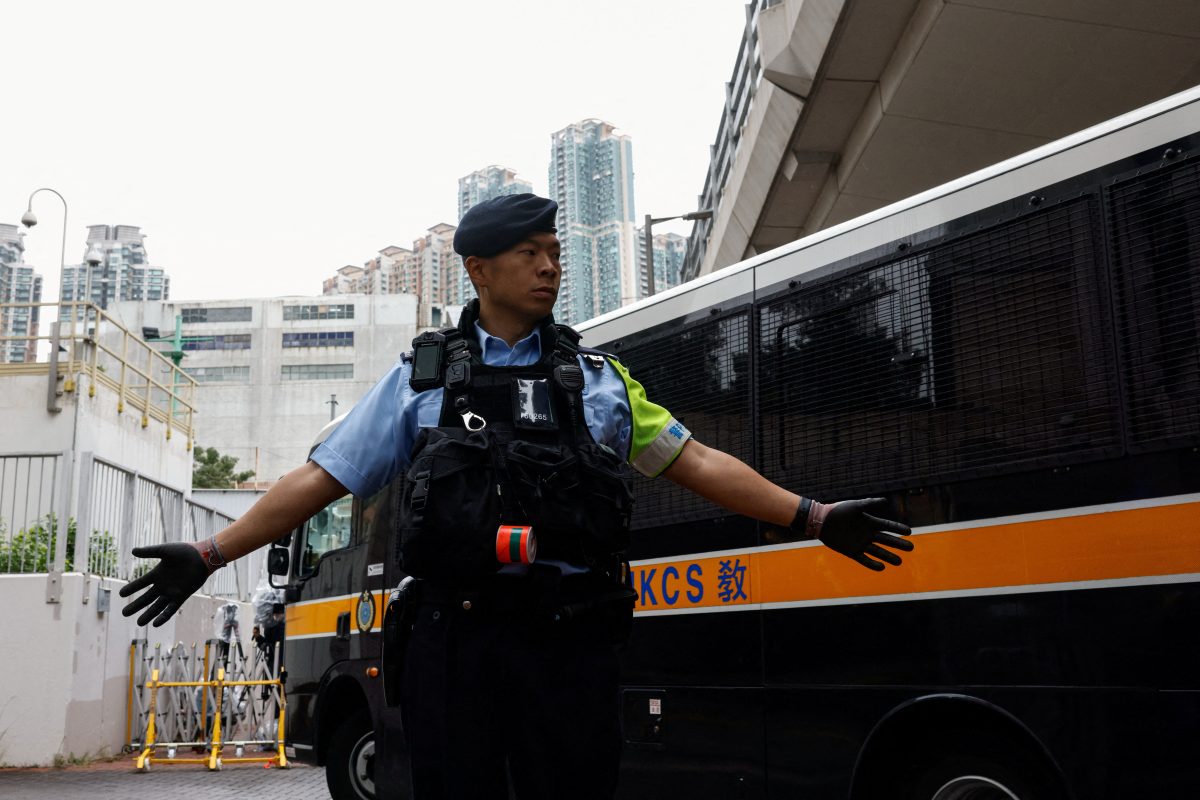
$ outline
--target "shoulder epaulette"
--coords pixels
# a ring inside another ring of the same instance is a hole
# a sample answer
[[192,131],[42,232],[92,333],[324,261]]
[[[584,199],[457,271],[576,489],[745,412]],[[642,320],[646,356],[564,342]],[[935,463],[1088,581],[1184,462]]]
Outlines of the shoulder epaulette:
[[583,356],[592,368],[599,369],[603,368],[607,360],[611,355],[603,351],[592,348],[582,346],[578,348],[579,355]]

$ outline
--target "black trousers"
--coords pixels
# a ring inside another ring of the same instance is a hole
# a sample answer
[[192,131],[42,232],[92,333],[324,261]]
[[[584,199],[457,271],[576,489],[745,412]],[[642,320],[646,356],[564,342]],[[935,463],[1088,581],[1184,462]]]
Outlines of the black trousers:
[[406,653],[401,704],[406,738],[409,746],[415,800],[507,800],[509,776],[519,800],[546,800],[568,798],[607,800],[615,794],[621,747],[618,706],[618,666],[607,623],[593,617],[562,624],[477,600],[468,611],[459,600],[421,603]]

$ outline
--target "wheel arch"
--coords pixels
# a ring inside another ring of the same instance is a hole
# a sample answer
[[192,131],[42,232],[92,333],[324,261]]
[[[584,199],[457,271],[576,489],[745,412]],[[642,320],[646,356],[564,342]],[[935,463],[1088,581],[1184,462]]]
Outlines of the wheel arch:
[[326,766],[330,742],[337,728],[361,708],[370,708],[366,694],[358,680],[351,676],[340,672],[331,672],[318,693],[320,698],[314,719],[316,755],[316,763],[320,766]]
[[915,745],[933,745],[940,740],[958,740],[963,730],[970,731],[971,737],[981,742],[1016,751],[1023,757],[1035,759],[1058,786],[1060,798],[1074,798],[1060,767],[1044,743],[1019,719],[1006,709],[975,696],[953,693],[938,693],[911,699],[893,708],[877,722],[860,750],[855,763],[849,796],[851,800],[872,800],[890,785],[890,776],[907,766],[906,757],[911,755]]

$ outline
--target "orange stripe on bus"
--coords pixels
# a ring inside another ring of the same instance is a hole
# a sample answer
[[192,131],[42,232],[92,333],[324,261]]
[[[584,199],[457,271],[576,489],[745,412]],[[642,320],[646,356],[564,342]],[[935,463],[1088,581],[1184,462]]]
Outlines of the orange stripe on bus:
[[344,597],[338,599],[295,606],[287,605],[285,618],[287,636],[298,636],[328,633],[332,634],[336,632],[337,617],[342,613],[347,612],[353,614],[357,598],[353,597]]
[[[917,550],[903,555],[904,565],[875,573],[822,546],[638,563],[632,566],[633,585],[639,592],[638,611],[677,610],[951,591],[1200,573],[1200,502],[1178,504],[926,533],[913,538]],[[335,634],[337,615],[349,611],[354,630],[357,597],[342,598],[287,607],[287,636]],[[382,627],[385,594],[377,591],[372,593],[376,609],[374,628]]]
[[936,532],[914,537],[915,552],[903,555],[904,565],[875,573],[822,546],[634,564],[634,588],[639,590],[638,610],[666,610],[977,589],[1182,574],[1200,572],[1200,503],[1180,504]]
[[[322,634],[335,635],[337,618],[341,613],[349,612],[351,616],[351,630],[357,630],[356,614],[358,599],[358,595],[319,602],[307,602],[303,605],[289,605],[286,609],[286,636],[318,635]],[[373,630],[381,628],[385,604],[385,593],[378,591],[371,592],[375,610]]]

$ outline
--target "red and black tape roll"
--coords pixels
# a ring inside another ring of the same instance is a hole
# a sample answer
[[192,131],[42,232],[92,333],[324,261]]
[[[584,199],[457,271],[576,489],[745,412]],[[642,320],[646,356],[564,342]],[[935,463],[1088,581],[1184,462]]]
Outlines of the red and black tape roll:
[[537,548],[536,539],[530,526],[512,525],[501,525],[498,530],[496,542],[496,555],[498,562],[506,564],[529,564],[535,561]]

